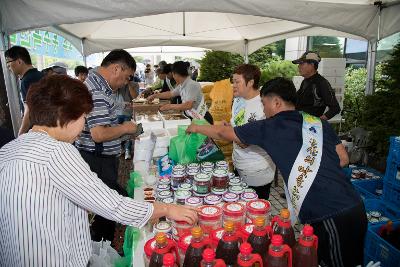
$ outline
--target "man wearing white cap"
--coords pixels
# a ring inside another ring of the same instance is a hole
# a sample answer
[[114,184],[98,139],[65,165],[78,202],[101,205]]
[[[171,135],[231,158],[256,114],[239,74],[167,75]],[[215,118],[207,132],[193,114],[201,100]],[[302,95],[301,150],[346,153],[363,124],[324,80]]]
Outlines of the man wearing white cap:
[[[304,79],[301,84],[300,88],[297,92],[297,96],[296,109],[321,118],[321,119],[328,120],[330,119],[340,112],[340,107],[335,95],[335,93],[330,84],[326,79],[317,72],[318,65],[321,59],[317,52],[309,51],[303,54],[299,59],[292,61],[293,64],[298,64],[299,74],[304,77]],[[327,106],[328,110],[325,112]]]

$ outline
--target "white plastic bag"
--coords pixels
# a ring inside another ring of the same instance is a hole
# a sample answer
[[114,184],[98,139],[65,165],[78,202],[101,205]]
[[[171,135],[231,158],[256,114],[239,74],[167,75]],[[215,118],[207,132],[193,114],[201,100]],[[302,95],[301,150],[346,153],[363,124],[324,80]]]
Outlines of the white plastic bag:
[[93,241],[92,244],[93,248],[92,249],[92,253],[91,257],[89,261],[89,266],[92,267],[112,267],[114,266],[116,261],[122,257],[117,253],[117,251],[110,246],[111,242],[112,241],[103,241],[97,242]]

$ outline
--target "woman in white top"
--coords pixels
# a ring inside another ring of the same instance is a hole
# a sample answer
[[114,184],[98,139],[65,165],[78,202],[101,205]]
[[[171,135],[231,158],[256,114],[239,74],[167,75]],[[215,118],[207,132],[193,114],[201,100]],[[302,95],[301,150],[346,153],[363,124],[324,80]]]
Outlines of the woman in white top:
[[[265,119],[265,115],[263,111],[263,107],[260,96],[259,87],[259,83],[261,72],[257,66],[248,64],[242,64],[235,68],[233,76],[233,88],[234,100],[232,108],[231,126],[240,126],[253,121]],[[263,199],[269,199],[270,187],[274,177],[275,171],[275,166],[269,155],[261,148],[253,145],[245,147],[241,147],[235,143],[232,155],[234,165],[240,177],[251,187],[255,189],[259,197]]]
[[42,80],[30,88],[27,98],[27,102],[33,127],[29,132],[20,136],[0,149],[0,266],[71,266],[86,267],[92,250],[89,230],[88,211],[123,224],[141,227],[145,225],[149,219],[165,216],[171,219],[193,223],[197,220],[196,210],[186,207],[155,202],[154,204],[136,201],[120,195],[102,182],[83,159],[77,149],[71,144],[81,132],[84,126],[85,115],[93,109],[92,97],[84,84],[65,75],[54,75]]

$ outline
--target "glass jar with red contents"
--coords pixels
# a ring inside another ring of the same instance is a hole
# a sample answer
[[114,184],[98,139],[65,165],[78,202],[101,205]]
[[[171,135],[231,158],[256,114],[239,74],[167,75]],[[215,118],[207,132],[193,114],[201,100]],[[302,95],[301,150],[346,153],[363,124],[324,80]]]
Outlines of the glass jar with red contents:
[[227,192],[227,189],[214,188],[214,187],[211,189],[211,193],[216,195],[220,195],[221,196]]
[[199,225],[202,229],[205,235],[209,235],[211,231],[213,231],[221,227],[222,223],[222,212],[220,207],[208,205],[205,205],[200,207],[200,211],[198,215],[199,219],[198,223]]
[[191,191],[183,190],[177,190],[175,193],[175,200],[176,204],[181,205],[185,205],[185,202],[187,198],[191,197]]
[[270,209],[271,205],[270,202],[262,199],[256,199],[258,200],[254,200],[247,202],[246,209],[247,210],[246,215],[246,223],[252,223],[255,218],[257,217],[261,217],[265,218],[265,222],[267,226],[268,225],[270,224]]
[[236,186],[230,186],[228,190],[228,191],[239,195],[243,193],[244,192],[244,188],[243,187],[239,185],[234,185]]
[[229,179],[227,170],[223,169],[216,169],[213,171],[212,178],[212,186],[215,188],[222,189],[226,189],[228,186]]
[[179,185],[185,182],[186,178],[186,172],[184,171],[173,171],[171,179],[171,185],[174,190],[178,189]]
[[214,163],[210,162],[202,162],[201,165],[201,172],[205,171],[203,170],[206,169],[212,169],[210,170],[214,169]]
[[234,179],[230,179],[229,182],[229,186],[241,186],[242,182],[240,178],[232,178]]
[[184,221],[172,221],[172,235],[175,240],[179,240],[179,238],[186,234],[189,234],[191,229],[193,226]]
[[200,170],[200,164],[198,163],[191,163],[187,165],[187,171],[192,170],[196,170],[198,173]]
[[188,169],[187,172],[186,179],[186,183],[188,183],[192,184],[194,180],[194,178],[198,173],[199,175],[200,171],[196,169]]
[[245,212],[245,208],[242,204],[235,202],[231,203],[227,203],[223,206],[222,211],[223,209],[223,220],[224,222],[228,221],[232,221],[235,225],[235,229],[240,229],[244,224]]
[[203,173],[198,173],[194,178],[193,187],[193,191],[198,194],[206,194],[210,193],[211,185],[211,176]]

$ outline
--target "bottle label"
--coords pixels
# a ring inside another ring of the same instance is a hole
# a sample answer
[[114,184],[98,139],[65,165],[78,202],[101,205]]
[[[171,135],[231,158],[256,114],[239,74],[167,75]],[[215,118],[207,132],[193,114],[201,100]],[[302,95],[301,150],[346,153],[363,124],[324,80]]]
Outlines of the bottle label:
[[201,212],[205,215],[214,215],[218,213],[218,209],[214,207],[206,207],[202,209],[201,208]]
[[227,205],[227,209],[230,211],[234,211],[234,212],[243,210],[243,207],[241,205],[233,203],[234,204],[231,204]]
[[264,203],[260,201],[255,201],[251,203],[250,206],[251,207],[255,209],[265,209],[266,207],[265,203]]

